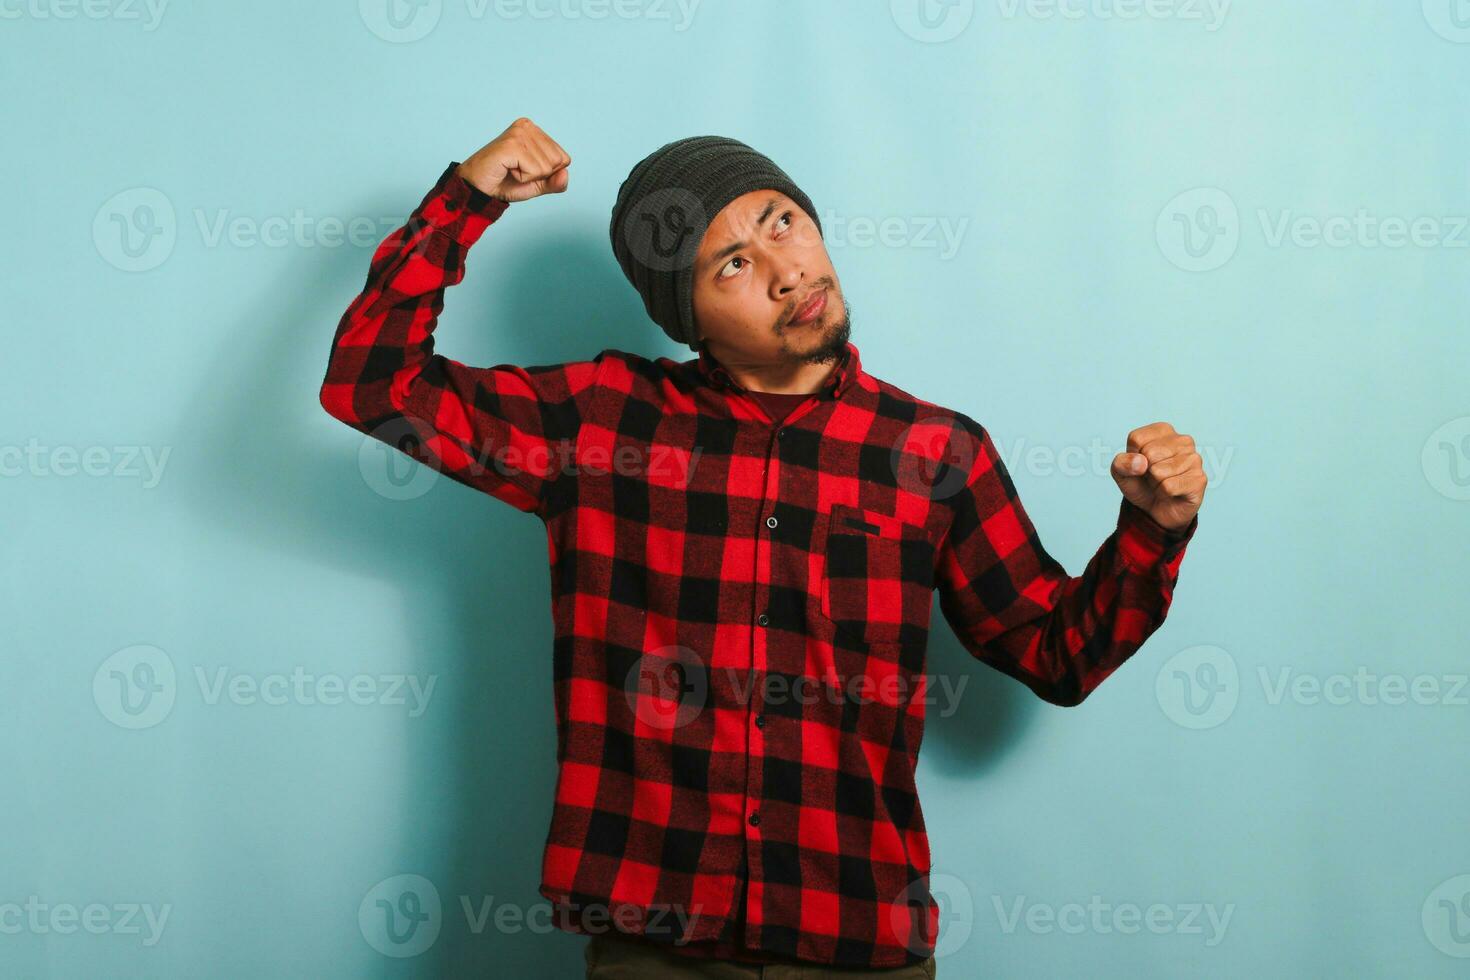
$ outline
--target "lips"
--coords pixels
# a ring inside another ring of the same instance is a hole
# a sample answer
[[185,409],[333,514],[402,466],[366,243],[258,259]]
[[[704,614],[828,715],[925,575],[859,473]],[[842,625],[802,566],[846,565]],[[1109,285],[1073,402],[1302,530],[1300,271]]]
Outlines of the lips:
[[797,310],[792,319],[792,324],[801,324],[809,322],[817,318],[825,310],[827,290],[823,288],[818,290],[804,303]]

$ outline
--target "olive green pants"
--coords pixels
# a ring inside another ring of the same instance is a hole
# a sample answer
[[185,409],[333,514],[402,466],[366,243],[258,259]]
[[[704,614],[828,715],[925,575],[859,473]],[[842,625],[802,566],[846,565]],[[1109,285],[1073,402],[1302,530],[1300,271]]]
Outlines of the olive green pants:
[[936,965],[933,956],[922,962],[906,966],[863,970],[829,967],[819,965],[760,964],[699,959],[665,951],[650,943],[627,939],[614,933],[600,932],[590,936],[585,951],[587,980],[721,980],[936,980]]

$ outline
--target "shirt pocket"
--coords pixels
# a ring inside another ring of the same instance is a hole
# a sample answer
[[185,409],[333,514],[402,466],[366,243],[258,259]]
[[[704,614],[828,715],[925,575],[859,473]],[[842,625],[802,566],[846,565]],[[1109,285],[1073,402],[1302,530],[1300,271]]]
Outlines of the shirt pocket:
[[820,591],[820,606],[823,616],[834,623],[840,634],[866,644],[921,643],[927,634],[932,597],[934,550],[925,528],[870,509],[838,504],[829,510],[824,546],[824,565]]

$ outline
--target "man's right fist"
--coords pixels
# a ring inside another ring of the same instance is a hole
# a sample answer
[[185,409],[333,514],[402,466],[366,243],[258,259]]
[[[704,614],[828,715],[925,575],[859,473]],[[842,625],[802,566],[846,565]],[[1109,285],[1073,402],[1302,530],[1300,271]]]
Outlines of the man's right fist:
[[487,194],[506,202],[524,201],[544,194],[564,192],[568,188],[570,156],[532,121],[520,116],[504,132],[459,165],[458,172],[466,181]]

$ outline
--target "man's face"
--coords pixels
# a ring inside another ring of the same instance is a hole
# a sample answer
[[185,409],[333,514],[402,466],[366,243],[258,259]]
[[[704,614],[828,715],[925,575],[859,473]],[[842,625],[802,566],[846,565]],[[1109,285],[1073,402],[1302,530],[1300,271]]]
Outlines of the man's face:
[[[721,210],[707,230],[694,260],[692,304],[699,337],[708,341],[712,353],[722,360],[744,363],[819,362],[830,360],[844,349],[850,332],[849,312],[817,225],[794,200],[775,190],[757,190],[738,197]],[[826,307],[798,321],[804,304],[821,294]]]

